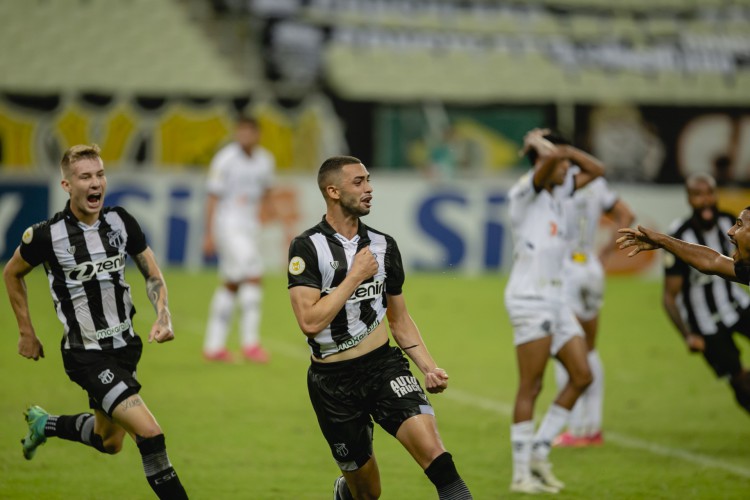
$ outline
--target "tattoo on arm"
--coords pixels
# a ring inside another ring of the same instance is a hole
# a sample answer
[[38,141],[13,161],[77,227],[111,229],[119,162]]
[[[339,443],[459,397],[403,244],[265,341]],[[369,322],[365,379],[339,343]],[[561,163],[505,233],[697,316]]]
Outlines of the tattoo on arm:
[[134,261],[144,278],[148,279],[151,273],[150,267],[147,259],[142,253],[137,255],[133,256]]
[[419,344],[417,344],[407,347],[403,348],[404,351],[406,351],[406,350],[414,348],[419,346]]
[[[158,306],[160,298],[164,289],[164,283],[162,279],[157,277],[149,277],[146,283],[147,291],[147,295],[149,299],[153,305],[158,314],[159,308]],[[166,307],[167,303],[166,297],[164,297],[164,304]]]

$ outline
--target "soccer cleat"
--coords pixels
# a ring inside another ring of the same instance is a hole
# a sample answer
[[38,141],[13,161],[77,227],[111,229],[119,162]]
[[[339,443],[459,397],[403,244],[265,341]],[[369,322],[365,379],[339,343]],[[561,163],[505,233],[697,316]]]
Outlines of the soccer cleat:
[[208,361],[214,362],[233,363],[234,359],[232,355],[227,349],[222,349],[214,352],[206,352],[204,351],[203,355],[204,359]]
[[564,488],[565,484],[557,478],[554,475],[551,470],[553,465],[547,460],[536,460],[532,459],[530,466],[532,474],[538,478],[543,483],[547,486],[557,489],[558,491]]
[[343,475],[337,478],[334,483],[333,500],[344,500],[351,497],[351,495],[348,497],[341,493],[341,488],[346,488],[348,493],[348,488],[345,479]]
[[603,439],[603,435],[601,431],[599,431],[595,433],[588,436],[587,437],[587,446],[602,446],[604,443]]
[[21,441],[23,449],[23,454],[25,459],[30,460],[34,457],[37,448],[46,442],[46,437],[44,431],[49,415],[45,410],[35,405],[28,408],[24,414],[28,427],[28,431],[26,435]]
[[582,436],[576,436],[571,434],[568,430],[559,435],[553,440],[552,445],[554,447],[584,447],[590,445],[588,437]]
[[533,476],[526,476],[528,477],[513,481],[510,486],[510,492],[531,494],[546,493],[550,493],[555,494],[559,492],[559,489],[553,487],[545,484],[537,478]]
[[268,353],[258,344],[246,347],[242,350],[244,358],[249,361],[260,364],[265,364],[269,362],[270,357]]

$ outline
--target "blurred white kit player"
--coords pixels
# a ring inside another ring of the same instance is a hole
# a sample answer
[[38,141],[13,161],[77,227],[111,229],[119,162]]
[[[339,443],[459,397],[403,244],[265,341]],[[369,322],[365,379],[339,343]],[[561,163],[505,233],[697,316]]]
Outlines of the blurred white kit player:
[[[573,197],[566,200],[563,209],[566,221],[566,232],[569,246],[563,269],[564,281],[563,285],[565,298],[581,324],[585,333],[588,350],[588,362],[594,378],[592,383],[577,401],[571,413],[568,431],[557,437],[554,442],[554,446],[582,446],[599,445],[603,443],[601,431],[603,407],[604,375],[601,360],[595,345],[600,310],[602,306],[605,286],[605,274],[597,247],[597,238],[600,219],[604,213],[613,219],[617,227],[629,226],[634,218],[629,208],[610,188],[605,178],[599,177],[574,193]],[[558,388],[564,387],[568,379],[568,373],[557,360],[554,364]],[[614,236],[602,249],[603,254],[614,251]]]
[[[565,200],[570,198],[577,187],[582,187],[603,173],[603,166],[597,160],[545,130],[535,129],[525,135],[523,148],[534,168],[510,189],[510,216],[514,247],[512,268],[505,290],[505,305],[512,325],[519,373],[519,383],[515,401],[510,435],[512,447],[513,469],[510,491],[525,493],[557,492],[565,486],[552,472],[548,457],[552,441],[565,426],[574,403],[591,381],[582,329],[563,295],[563,263],[569,251],[563,208]],[[558,394],[535,431],[534,406],[539,394],[550,352],[561,360],[570,374],[570,381]],[[581,171],[574,175],[569,175],[571,163],[582,165]]]
[[268,355],[261,346],[259,333],[262,293],[261,282],[263,267],[258,241],[260,229],[259,211],[264,198],[269,192],[274,181],[275,161],[271,153],[258,145],[259,129],[254,119],[242,117],[237,121],[236,140],[220,150],[211,161],[207,187],[208,193],[204,253],[208,255],[216,254],[223,285],[217,288],[211,303],[204,345],[204,356],[207,360],[228,362],[233,359],[226,346],[236,301],[241,309],[240,338],[243,355],[248,360],[261,363],[268,362]]

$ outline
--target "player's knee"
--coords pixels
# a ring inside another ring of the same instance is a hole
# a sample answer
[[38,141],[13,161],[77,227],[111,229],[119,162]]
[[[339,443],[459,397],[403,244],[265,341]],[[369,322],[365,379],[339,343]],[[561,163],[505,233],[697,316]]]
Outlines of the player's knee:
[[593,375],[590,369],[586,369],[574,373],[570,375],[570,383],[577,389],[582,392],[592,384],[593,380]]
[[123,443],[123,438],[120,436],[115,436],[104,439],[100,439],[100,444],[101,448],[96,448],[104,453],[112,455],[119,453],[122,449]]
[[535,400],[541,392],[543,387],[542,379],[540,378],[538,379],[522,381],[519,387],[519,393]]

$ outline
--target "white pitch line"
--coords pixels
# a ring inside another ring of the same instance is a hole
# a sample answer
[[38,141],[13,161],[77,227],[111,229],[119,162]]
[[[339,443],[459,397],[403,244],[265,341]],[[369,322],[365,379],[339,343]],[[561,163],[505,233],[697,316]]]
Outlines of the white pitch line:
[[[622,447],[641,450],[657,455],[676,458],[705,467],[720,469],[744,478],[750,478],[750,469],[708,456],[678,448],[673,448],[607,430],[607,441],[612,442]],[[441,397],[463,404],[504,416],[510,416],[512,412],[512,405],[477,396],[451,388],[451,389],[441,394]]]
[[[607,442],[612,442],[622,447],[645,451],[656,455],[675,458],[698,465],[722,470],[744,478],[750,478],[750,469],[740,466],[712,457],[678,448],[673,448],[607,430]],[[507,417],[511,415],[513,406],[510,404],[478,396],[452,388],[441,394],[440,398],[448,399],[458,403]],[[282,341],[272,341],[274,346],[273,351],[295,359],[309,358],[309,351],[301,344],[294,344]]]

